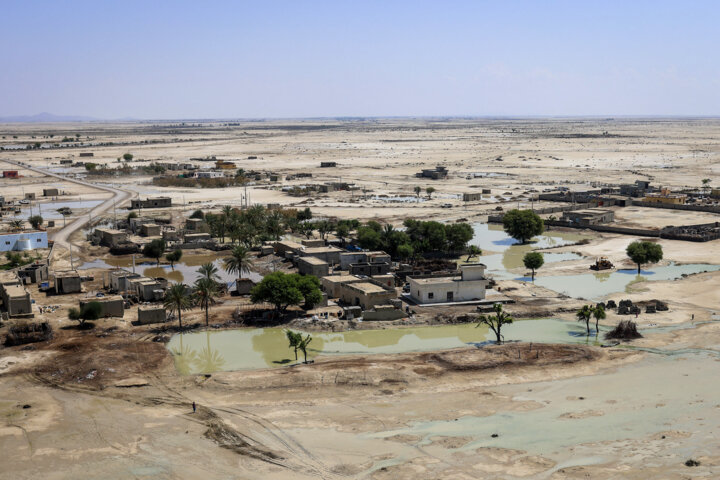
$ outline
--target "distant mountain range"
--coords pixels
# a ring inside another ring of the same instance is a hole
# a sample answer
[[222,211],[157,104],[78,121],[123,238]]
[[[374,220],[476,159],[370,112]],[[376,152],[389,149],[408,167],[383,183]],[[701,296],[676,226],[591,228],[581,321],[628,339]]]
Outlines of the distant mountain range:
[[61,115],[57,115],[45,112],[34,115],[28,115],[14,116],[0,117],[0,123],[43,123],[66,122],[79,122],[98,121],[99,119],[93,117],[85,116]]

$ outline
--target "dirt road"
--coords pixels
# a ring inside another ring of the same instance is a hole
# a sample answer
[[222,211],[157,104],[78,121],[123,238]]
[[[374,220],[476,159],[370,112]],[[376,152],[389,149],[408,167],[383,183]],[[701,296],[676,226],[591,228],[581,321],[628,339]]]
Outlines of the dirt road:
[[55,243],[53,254],[57,259],[58,247],[68,250],[70,249],[69,237],[88,223],[93,216],[97,217],[103,214],[113,207],[119,206],[126,201],[132,196],[132,192],[125,191],[117,188],[100,185],[64,176],[59,174],[18,162],[10,160],[3,160],[6,162],[28,170],[48,176],[57,178],[64,181],[109,192],[114,195],[88,212],[76,218],[69,224],[52,234],[51,238]]

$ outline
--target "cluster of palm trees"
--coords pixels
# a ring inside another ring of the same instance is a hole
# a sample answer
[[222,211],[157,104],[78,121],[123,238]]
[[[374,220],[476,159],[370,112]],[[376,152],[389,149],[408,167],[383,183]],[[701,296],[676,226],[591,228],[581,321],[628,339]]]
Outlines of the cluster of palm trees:
[[594,307],[590,305],[585,305],[576,312],[576,318],[580,321],[586,323],[587,333],[588,337],[590,334],[590,322],[591,318],[595,318],[596,336],[599,332],[599,321],[606,318],[606,313],[603,304],[599,304]]
[[[180,328],[182,329],[182,312],[190,309],[196,306],[204,310],[206,326],[209,326],[209,309],[216,301],[221,291],[218,272],[218,268],[212,263],[207,263],[200,266],[197,271],[200,276],[191,287],[183,283],[176,283],[170,286],[165,293],[164,304],[166,309],[177,314]],[[236,275],[245,275],[250,273],[254,267],[249,250],[241,245],[236,245],[229,256],[223,260],[223,267],[228,273]]]

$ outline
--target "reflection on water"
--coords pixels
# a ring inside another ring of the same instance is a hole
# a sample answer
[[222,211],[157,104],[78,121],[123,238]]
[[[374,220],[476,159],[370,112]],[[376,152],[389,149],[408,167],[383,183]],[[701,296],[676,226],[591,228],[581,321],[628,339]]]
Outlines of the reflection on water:
[[[174,264],[174,271],[168,263],[162,263],[158,266],[155,261],[151,261],[140,255],[136,255],[136,261],[135,272],[139,274],[153,278],[164,278],[173,282],[192,284],[200,277],[196,270],[205,263],[212,263],[217,267],[220,280],[229,285],[236,281],[235,276],[226,272],[223,267],[223,256],[210,255],[183,255],[181,261]],[[132,256],[118,256],[107,258],[103,260],[97,260],[83,264],[79,269],[102,268],[111,269],[120,267],[132,270]],[[257,282],[261,280],[262,276],[254,271],[248,277]]]
[[635,269],[625,269],[612,272],[589,273],[585,274],[536,277],[535,284],[575,298],[582,298],[590,300],[600,300],[610,294],[618,292],[625,292],[635,283],[652,280],[652,281],[671,280],[678,279],[684,274],[694,274],[706,271],[719,271],[720,265],[698,264],[676,265],[672,264],[667,266],[656,267],[651,270],[642,270],[640,276]]
[[179,341],[179,345],[170,349],[173,356],[176,368],[181,374],[198,373],[211,373],[222,369],[225,364],[225,360],[217,349],[212,349],[210,343],[210,332],[205,332],[206,344],[198,351],[183,343],[182,338]]
[[[167,347],[174,356],[176,368],[182,374],[208,373],[220,370],[236,370],[274,367],[296,362],[293,350],[289,348],[284,330],[280,328],[257,328],[179,334],[172,337]],[[440,350],[485,343],[495,338],[485,325],[477,328],[474,324],[430,326],[380,330],[361,330],[333,333],[313,333],[307,359],[312,359],[320,355],[335,355],[393,353]],[[596,344],[597,338],[593,329],[591,336],[587,337],[584,325],[552,319],[518,321],[502,328],[506,341],[527,341],[557,343],[587,343]]]
[[[502,226],[497,224],[478,223],[473,225],[475,236],[470,243],[479,246],[484,252],[501,252],[482,256],[478,259],[488,267],[488,272],[499,278],[512,278],[511,274],[506,271],[523,267],[523,258],[526,253],[534,250],[573,244],[587,237],[581,234],[563,232],[549,231],[542,235],[534,238],[530,243],[521,244],[507,235],[503,230]],[[571,252],[555,253],[543,253],[546,264],[583,258],[579,255]]]
[[[684,274],[694,274],[706,271],[715,271],[720,269],[718,265],[701,264],[671,265],[644,270],[638,276],[635,269],[627,269],[614,271],[592,272],[572,275],[536,276],[535,284],[572,297],[598,301],[613,293],[627,291],[636,283],[651,280],[672,280],[680,278]],[[521,245],[504,233],[501,225],[480,223],[474,225],[475,237],[471,242],[485,251],[498,251],[502,252],[479,257],[479,261],[485,264],[490,275],[498,279],[515,279],[525,281],[532,281],[529,277],[518,278],[509,271],[523,266],[523,258],[526,253],[532,250],[571,244],[587,237],[581,234],[551,231],[535,238],[532,243]],[[575,253],[565,252],[563,253],[543,253],[546,264],[583,258]]]
[[577,233],[553,231],[548,231],[541,235],[534,238],[531,243],[525,244],[521,244],[516,240],[508,236],[503,230],[502,225],[498,224],[477,223],[473,225],[474,237],[470,242],[471,245],[476,245],[484,251],[495,252],[504,252],[512,247],[517,251],[521,258],[526,253],[534,249],[541,249],[561,246],[575,243],[583,239],[588,237],[585,235]]

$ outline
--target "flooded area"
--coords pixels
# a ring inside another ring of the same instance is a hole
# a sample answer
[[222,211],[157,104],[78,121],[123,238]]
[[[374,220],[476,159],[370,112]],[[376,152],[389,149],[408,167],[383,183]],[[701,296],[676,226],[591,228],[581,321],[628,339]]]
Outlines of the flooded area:
[[[553,458],[559,462],[555,470],[568,466],[571,458],[579,464],[602,463],[610,458],[593,458],[596,452],[588,444],[596,445],[600,442],[615,442],[670,430],[693,431],[711,435],[718,424],[714,399],[720,394],[720,383],[706,381],[717,374],[717,364],[703,354],[686,354],[681,356],[669,357],[652,356],[638,363],[600,377],[586,377],[501,387],[499,393],[513,396],[513,400],[537,402],[539,408],[528,411],[508,411],[483,417],[465,416],[447,421],[418,422],[404,428],[372,434],[373,438],[386,438],[398,435],[414,435],[422,438],[418,445],[429,444],[432,437],[442,436],[471,438],[461,449],[470,451],[482,447],[508,448],[520,450]],[[604,379],[603,389],[597,388],[598,379]],[[565,450],[571,446],[581,446],[571,452]],[[689,456],[695,452],[677,452]]]
[[[646,281],[675,280],[687,275],[720,270],[720,265],[694,264],[678,265],[672,264],[667,266],[654,267],[649,270],[642,270],[639,276],[636,269],[627,269],[605,272],[598,272],[574,275],[542,276],[536,276],[535,284],[575,298],[581,298],[591,300],[600,300],[613,293],[626,292],[633,284]],[[522,279],[530,282],[530,277]]]
[[513,255],[517,255],[521,259],[524,254],[532,250],[543,249],[563,246],[573,244],[590,237],[587,235],[579,233],[557,231],[553,230],[544,232],[541,236],[534,237],[532,241],[524,245],[507,235],[500,224],[477,223],[473,224],[474,237],[468,244],[475,245],[481,248],[483,252],[494,253],[511,251]]
[[[677,265],[672,263],[665,266],[653,266],[637,274],[637,269],[625,269],[577,274],[571,275],[543,275],[541,270],[534,280],[535,284],[572,297],[598,301],[614,293],[627,292],[632,285],[640,282],[649,281],[675,280],[687,275],[720,270],[720,265],[702,264],[693,264]],[[479,223],[473,225],[475,236],[471,243],[480,247],[485,252],[494,252],[477,258],[486,265],[488,274],[498,279],[513,279],[531,282],[531,277],[519,277],[511,271],[523,267],[523,256],[530,251],[573,244],[589,237],[583,234],[568,232],[548,231],[537,237],[527,244],[520,244],[505,233],[501,225]],[[582,259],[581,255],[571,252],[543,252],[545,264]]]
[[45,203],[38,203],[31,205],[33,206],[28,205],[21,207],[21,216],[30,216],[31,213],[37,216],[39,208],[40,214],[44,220],[53,220],[62,219],[63,216],[56,210],[64,208],[69,208],[73,213],[73,217],[77,214],[76,210],[85,210],[93,208],[104,202],[106,200],[78,200],[76,201],[53,201]]
[[[183,374],[211,373],[215,371],[226,371],[275,367],[295,363],[294,351],[289,348],[284,329],[280,328],[258,328],[188,333],[174,335],[167,346],[173,356],[177,370]],[[332,333],[312,333],[312,340],[308,352],[308,360],[325,355],[385,354],[440,350],[482,344],[494,340],[494,334],[485,326],[478,327],[473,323],[468,324],[351,331]],[[580,343],[599,344],[593,328],[588,338],[583,324],[554,319],[519,320],[502,329],[506,342],[517,341],[527,341],[553,343]]]
[[[223,258],[216,255],[183,255],[182,260],[174,264],[174,269],[165,260],[159,265],[154,261],[140,255],[135,255],[135,272],[142,275],[153,278],[164,278],[172,282],[190,284],[194,283],[200,276],[197,271],[200,266],[207,263],[212,263],[217,267],[220,280],[231,287],[237,277],[226,272],[223,267]],[[83,270],[94,268],[110,269],[117,268],[133,269],[133,263],[132,256],[117,256],[85,263],[78,269]],[[263,278],[259,273],[251,272],[247,277],[255,281],[259,281]]]

